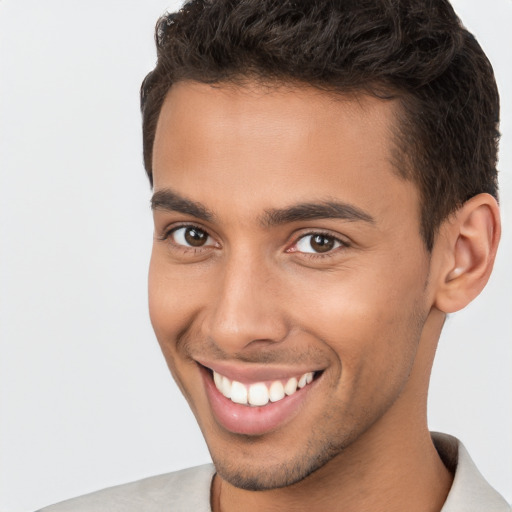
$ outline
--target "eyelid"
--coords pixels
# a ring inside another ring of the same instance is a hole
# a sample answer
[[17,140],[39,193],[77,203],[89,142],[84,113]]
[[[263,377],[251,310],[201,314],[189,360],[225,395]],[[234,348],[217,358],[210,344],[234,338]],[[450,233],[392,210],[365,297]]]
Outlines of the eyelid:
[[[221,247],[215,236],[209,230],[198,223],[190,222],[179,222],[166,227],[162,231],[162,232],[158,237],[159,240],[167,242],[176,248],[184,250],[192,250],[196,252],[214,247]],[[185,229],[188,228],[194,228],[207,234],[214,242],[213,244],[206,244],[203,246],[194,247],[177,243],[173,238],[172,234],[180,229]]]
[[[312,229],[307,231],[302,231],[295,235],[292,242],[286,250],[286,252],[300,254],[306,257],[329,257],[341,249],[350,247],[351,245],[350,241],[338,234],[335,234],[327,230],[319,229]],[[294,249],[300,240],[307,237],[311,237],[316,235],[320,235],[331,238],[338,242],[339,246],[332,249],[324,253],[304,252]]]
[[171,235],[175,231],[181,228],[195,228],[202,231],[206,232],[210,236],[212,236],[209,229],[204,227],[198,223],[184,221],[186,222],[174,222],[166,226],[161,229],[161,234],[158,235],[160,239],[165,239]]

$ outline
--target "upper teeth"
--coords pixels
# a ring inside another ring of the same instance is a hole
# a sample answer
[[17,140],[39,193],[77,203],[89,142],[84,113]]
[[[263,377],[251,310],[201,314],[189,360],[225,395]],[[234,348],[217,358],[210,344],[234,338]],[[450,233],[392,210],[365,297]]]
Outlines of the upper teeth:
[[248,404],[254,406],[265,406],[269,401],[276,402],[288,395],[291,395],[313,381],[314,372],[309,372],[302,375],[299,378],[293,377],[283,381],[279,380],[275,380],[268,385],[262,382],[259,382],[248,385],[230,379],[214,371],[213,372],[214,382],[216,387],[225,397],[238,404]]

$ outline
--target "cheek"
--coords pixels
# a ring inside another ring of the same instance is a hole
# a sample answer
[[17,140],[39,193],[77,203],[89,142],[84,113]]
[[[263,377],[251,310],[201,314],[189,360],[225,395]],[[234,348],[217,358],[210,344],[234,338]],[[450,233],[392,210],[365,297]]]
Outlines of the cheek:
[[[189,390],[184,386],[184,382],[197,380],[197,373],[195,365],[188,361],[184,364],[178,353],[178,349],[180,337],[189,329],[194,320],[198,302],[197,289],[186,276],[186,272],[168,264],[165,257],[154,251],[150,263],[148,281],[149,309],[151,322],[156,336],[168,366],[180,390],[194,409]],[[199,381],[191,388],[200,388]]]
[[193,320],[194,312],[200,299],[198,292],[201,288],[194,279],[189,278],[186,269],[169,265],[158,251],[154,250],[149,267],[148,290],[150,319],[157,338],[166,357],[168,351],[173,351],[176,341],[180,335]]
[[344,386],[350,381],[353,388],[363,379],[367,390],[373,380],[376,387],[385,379],[401,379],[407,375],[413,363],[422,323],[423,282],[418,272],[412,272],[408,275],[394,276],[387,274],[384,280],[381,273],[358,273],[356,278],[350,278],[348,271],[345,275],[318,275],[313,282],[302,282],[298,301],[293,305],[303,328],[322,341],[339,361],[342,368],[342,381]]

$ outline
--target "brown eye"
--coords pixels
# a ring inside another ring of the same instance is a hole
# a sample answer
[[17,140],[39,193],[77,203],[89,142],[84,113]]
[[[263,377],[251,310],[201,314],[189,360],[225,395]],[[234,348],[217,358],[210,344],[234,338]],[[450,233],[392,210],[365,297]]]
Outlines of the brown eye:
[[334,248],[335,242],[334,238],[323,235],[316,235],[312,236],[310,242],[311,248],[317,252],[327,252]]
[[188,247],[202,247],[210,243],[211,243],[211,238],[206,231],[196,227],[190,226],[186,226],[175,229],[172,233],[172,238],[176,244]]
[[196,247],[203,246],[206,242],[209,236],[203,231],[199,230],[196,228],[187,228],[185,232],[185,239],[189,245]]
[[316,254],[326,253],[343,245],[336,237],[325,234],[318,233],[316,234],[308,234],[299,239],[296,244],[296,250],[303,253],[318,253]]

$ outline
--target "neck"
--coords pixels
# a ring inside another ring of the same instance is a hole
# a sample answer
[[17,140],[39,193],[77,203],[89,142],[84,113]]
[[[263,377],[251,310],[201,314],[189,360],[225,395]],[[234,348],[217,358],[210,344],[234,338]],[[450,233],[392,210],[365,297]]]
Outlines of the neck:
[[267,512],[286,510],[310,512],[330,510],[342,510],[346,512],[359,512],[363,510],[382,510],[384,504],[386,510],[409,512],[440,512],[452,483],[452,476],[442,463],[427,430],[419,439],[417,435],[413,436],[405,425],[394,442],[383,442],[370,431],[360,440],[365,452],[353,444],[323,467],[297,484],[284,488],[267,491],[248,491],[236,488],[216,475],[213,490],[213,511],[218,512],[233,512],[237,510]]

